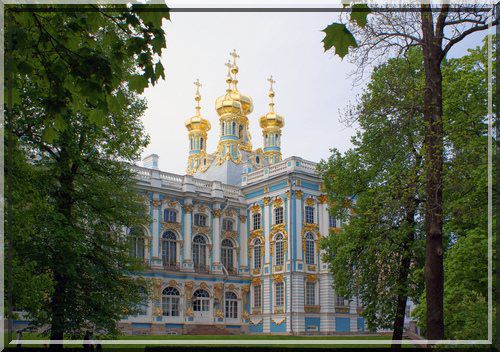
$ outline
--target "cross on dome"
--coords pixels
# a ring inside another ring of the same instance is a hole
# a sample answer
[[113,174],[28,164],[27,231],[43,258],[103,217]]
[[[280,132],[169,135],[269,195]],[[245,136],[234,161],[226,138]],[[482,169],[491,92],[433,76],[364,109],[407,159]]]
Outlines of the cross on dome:
[[267,80],[270,84],[270,91],[274,90],[273,89],[273,84],[277,82],[274,80],[272,75],[270,75],[270,76]]
[[236,65],[236,59],[241,57],[237,54],[236,49],[233,49],[233,52],[229,53],[231,54],[229,55],[233,57],[233,65]]

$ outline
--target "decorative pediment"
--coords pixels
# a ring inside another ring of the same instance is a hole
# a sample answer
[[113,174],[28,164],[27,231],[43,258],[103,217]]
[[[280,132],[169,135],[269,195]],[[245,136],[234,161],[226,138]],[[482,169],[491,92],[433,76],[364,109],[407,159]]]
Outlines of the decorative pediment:
[[232,209],[226,209],[228,210],[224,211],[224,216],[231,217],[232,217],[236,216],[236,212]]
[[327,202],[328,198],[325,194],[322,194],[318,196],[318,202],[321,204],[323,204]]
[[284,281],[283,274],[274,274],[273,277],[273,281],[277,283],[280,283]]
[[313,199],[315,198],[309,197],[305,200],[305,204],[308,206],[314,206],[315,204],[315,200]]
[[279,207],[283,205],[283,199],[280,197],[276,197],[274,200],[273,205],[275,208]]
[[192,230],[193,228],[193,235],[199,234],[203,234],[209,236],[211,235],[211,229],[210,227],[202,226],[197,226],[193,225]]
[[168,230],[174,230],[178,232],[182,231],[181,230],[181,223],[177,222],[161,222],[162,228],[163,231]]
[[317,282],[317,276],[313,274],[307,275],[307,279],[306,277],[307,282],[313,283]]
[[236,231],[230,230],[223,230],[222,233],[222,239],[227,238],[234,239],[232,240],[237,240],[238,234]]
[[253,213],[257,213],[261,211],[261,209],[260,205],[256,204],[255,204],[250,207],[250,211]]
[[174,287],[178,285],[176,284],[178,284],[176,280],[170,280],[168,283],[168,284],[170,287]]
[[260,277],[256,277],[252,279],[252,285],[260,285],[261,283],[261,279]]

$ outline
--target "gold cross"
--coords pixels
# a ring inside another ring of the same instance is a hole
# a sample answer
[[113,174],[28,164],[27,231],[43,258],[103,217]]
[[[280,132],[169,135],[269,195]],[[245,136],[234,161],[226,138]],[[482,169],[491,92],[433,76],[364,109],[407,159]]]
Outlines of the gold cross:
[[268,81],[269,83],[270,81],[270,89],[272,92],[273,88],[273,84],[277,82],[274,80],[273,81],[273,77],[272,75],[267,79]]
[[228,78],[230,76],[231,64],[231,63],[229,59],[227,63],[225,63],[225,65],[228,69],[228,75],[227,73]]
[[230,56],[234,57],[233,58],[233,63],[235,66],[236,62],[236,59],[240,57],[237,53],[235,48],[234,50],[233,48],[233,52],[229,54],[231,55]]
[[202,85],[199,80],[198,78],[193,84],[198,88],[196,88],[196,92],[199,96],[199,88],[203,86]]

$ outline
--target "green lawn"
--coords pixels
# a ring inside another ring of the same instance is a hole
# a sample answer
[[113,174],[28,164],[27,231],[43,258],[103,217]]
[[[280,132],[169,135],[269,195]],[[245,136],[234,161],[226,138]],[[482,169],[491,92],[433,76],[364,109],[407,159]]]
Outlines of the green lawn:
[[[389,340],[391,336],[385,335],[367,335],[355,336],[351,335],[345,336],[298,336],[276,335],[221,335],[217,336],[211,335],[138,335],[130,336],[119,336],[117,340],[123,340],[123,344],[103,345],[103,349],[113,349],[127,347],[136,347],[140,350],[146,346],[197,346],[201,347],[220,346],[236,347],[234,346],[249,347],[287,347],[292,348],[297,347],[301,348],[316,347],[328,348],[353,347],[386,347],[390,344],[306,344],[283,344],[284,340],[292,341],[311,340],[315,341],[328,340]],[[40,340],[45,338],[37,334],[25,333],[22,340]],[[143,343],[135,344],[127,343],[126,340],[155,340],[159,343]],[[248,343],[241,344],[231,343],[230,340],[248,340]],[[165,340],[176,341],[176,345],[171,345],[167,343],[161,343],[157,340]],[[68,344],[67,347],[81,347],[81,345],[72,344]],[[36,347],[41,347],[43,344],[29,346]],[[199,344],[191,343],[196,341]],[[276,341],[273,343],[268,343],[271,341]],[[216,342],[212,340],[221,340]],[[204,339],[205,342],[199,341]]]

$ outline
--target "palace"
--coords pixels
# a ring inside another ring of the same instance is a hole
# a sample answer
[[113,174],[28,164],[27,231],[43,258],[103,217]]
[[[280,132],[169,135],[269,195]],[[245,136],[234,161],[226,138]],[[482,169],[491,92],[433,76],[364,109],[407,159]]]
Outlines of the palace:
[[226,92],[215,100],[220,135],[216,152],[206,153],[207,133],[211,127],[210,122],[201,115],[199,84],[196,80],[195,115],[186,121],[189,144],[188,166],[186,176],[159,171],[158,156],[154,154],[145,158],[143,167],[135,166],[138,190],[148,196],[152,222],[148,228],[131,228],[132,255],[145,259],[148,268],[142,275],[152,280],[152,294],[149,302],[143,304],[141,314],[124,318],[119,325],[126,333],[141,334],[181,333],[186,334],[246,333],[255,334],[327,334],[365,331],[365,321],[359,314],[362,309],[357,299],[348,300],[336,295],[328,265],[322,261],[319,243],[321,237],[339,230],[340,222],[329,216],[328,207],[314,163],[298,157],[282,158],[282,130],[286,121],[275,111],[273,79],[269,78],[269,111],[258,118],[262,132],[263,148],[253,149],[249,131],[250,115],[253,109],[252,99],[238,90],[236,55],[234,50],[228,67]]

